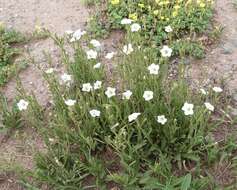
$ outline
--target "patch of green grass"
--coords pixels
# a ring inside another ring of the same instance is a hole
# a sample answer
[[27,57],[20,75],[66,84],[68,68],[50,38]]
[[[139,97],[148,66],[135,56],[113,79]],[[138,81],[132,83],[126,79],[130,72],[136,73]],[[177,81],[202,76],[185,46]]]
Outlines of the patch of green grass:
[[15,31],[6,29],[1,25],[0,26],[0,86],[1,86],[7,82],[9,78],[15,74],[15,72],[25,66],[25,64],[14,65],[13,63],[16,56],[20,54],[20,49],[13,46],[15,45],[26,41],[26,39],[22,34]]
[[233,0],[233,4],[236,9],[237,9],[237,0]]
[[[121,20],[125,18],[132,19],[134,23],[138,23],[142,25],[143,31],[143,36],[145,39],[145,43],[154,43],[158,45],[162,44],[167,40],[168,36],[164,29],[167,26],[171,26],[174,31],[172,38],[180,39],[180,38],[184,37],[184,38],[192,36],[193,33],[197,32],[199,33],[205,31],[208,25],[210,19],[212,15],[212,7],[213,1],[208,1],[202,0],[198,2],[185,0],[181,1],[177,0],[173,1],[166,1],[162,0],[156,1],[151,1],[147,0],[141,1],[126,1],[122,0],[117,2],[111,0],[101,3],[104,11],[98,12],[99,16],[97,14],[94,18],[99,26],[103,26],[104,30],[123,29],[125,25],[121,25]],[[94,25],[94,29],[100,30],[101,27],[95,27]]]
[[88,6],[92,6],[97,4],[101,1],[97,0],[82,0],[83,3]]

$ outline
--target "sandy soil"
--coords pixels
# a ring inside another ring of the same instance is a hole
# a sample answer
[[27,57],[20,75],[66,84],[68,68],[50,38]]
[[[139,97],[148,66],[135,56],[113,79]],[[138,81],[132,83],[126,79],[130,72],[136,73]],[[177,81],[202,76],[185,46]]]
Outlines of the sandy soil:
[[224,27],[223,33],[221,37],[221,41],[218,46],[213,49],[209,52],[207,52],[206,58],[199,61],[195,61],[191,66],[191,77],[204,84],[204,85],[214,81],[218,83],[223,79],[226,86],[228,90],[230,90],[233,95],[236,96],[236,102],[237,100],[237,41],[237,10],[234,6],[232,0],[216,0],[215,15],[214,19]]
[[[74,30],[85,27],[89,14],[88,9],[83,6],[80,0],[8,0],[0,0],[0,20],[8,27],[13,28],[19,31],[29,33],[34,31],[36,26],[49,29],[51,31],[61,35],[67,30]],[[41,76],[41,74],[35,67],[31,65],[25,71],[21,72],[20,77],[24,87],[29,91],[31,91],[35,93],[38,100],[42,105],[46,105],[49,100],[49,97],[46,86]],[[47,65],[47,61],[43,53],[44,50],[49,53],[52,57],[54,65],[58,65],[60,56],[57,48],[54,44],[52,40],[48,39],[28,44],[24,47],[30,54],[34,59],[36,65]],[[16,82],[13,80],[7,84],[3,91],[10,101],[13,100],[16,93]]]
[[85,8],[80,2],[80,0],[20,0],[0,0],[0,20],[7,24],[9,26],[15,28],[23,32],[28,32],[33,31],[36,25],[42,26],[47,28],[54,32],[61,34],[66,30],[73,29],[77,29],[83,27],[88,17],[88,12]]

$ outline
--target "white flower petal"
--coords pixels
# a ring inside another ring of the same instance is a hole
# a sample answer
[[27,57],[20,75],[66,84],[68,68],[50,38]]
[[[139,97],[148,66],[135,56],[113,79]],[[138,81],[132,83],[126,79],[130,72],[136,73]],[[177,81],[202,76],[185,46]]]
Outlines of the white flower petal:
[[166,32],[169,33],[173,31],[172,27],[169,25],[170,26],[166,26],[165,29]]
[[155,94],[151,91],[145,91],[143,95],[143,98],[147,101],[149,101],[153,99],[153,94]]
[[213,112],[214,110],[214,106],[208,102],[205,102],[204,104],[205,106],[208,110]]
[[183,110],[185,115],[193,115],[194,114],[193,107],[194,109],[194,105],[192,104],[188,104],[190,103],[185,102],[182,108],[182,110]]
[[52,68],[50,68],[46,70],[45,73],[48,74],[52,74],[54,71],[54,69]]
[[123,52],[127,55],[131,54],[134,50],[133,49],[132,44],[127,44],[129,45],[125,45],[123,48]]
[[125,18],[121,20],[121,24],[123,25],[127,25],[131,24],[133,20],[126,18]]
[[150,73],[150,74],[157,75],[158,75],[160,67],[160,66],[153,63],[153,65],[152,63],[149,67],[148,65],[148,69]]
[[97,40],[93,39],[90,41],[90,45],[91,44],[96,48],[97,48],[101,47],[101,43]]
[[203,95],[207,95],[208,94],[206,90],[202,88],[200,90]]
[[98,52],[97,54],[97,52],[91,49],[92,50],[89,50],[85,53],[87,53],[87,58],[90,59],[96,59],[97,57]]
[[133,93],[129,90],[125,91],[122,95],[122,99],[128,99],[126,100],[130,99],[130,98],[132,94]]
[[85,92],[90,92],[92,89],[93,88],[90,83],[84,83],[82,86],[82,91]]
[[116,95],[116,89],[115,88],[107,87],[107,91],[106,89],[105,93],[108,98],[110,98]]
[[94,89],[96,90],[101,88],[102,86],[102,82],[100,81],[96,81],[94,84]]
[[101,63],[98,63],[94,65],[93,68],[96,69],[100,68],[101,67]]
[[23,99],[21,99],[17,104],[17,106],[20,111],[27,110],[29,103]]
[[76,101],[77,100],[67,99],[69,100],[65,100],[65,104],[68,106],[72,106],[75,105]]
[[137,119],[138,116],[142,114],[140,113],[134,113],[128,116],[128,121],[131,122]]
[[116,53],[114,52],[109,52],[111,53],[107,53],[105,57],[107,59],[112,59]]
[[165,45],[166,46],[162,46],[164,47],[160,50],[162,57],[171,57],[172,53],[172,49]]
[[213,87],[213,91],[219,93],[223,92],[223,89],[219,87]]
[[99,110],[94,109],[89,112],[91,116],[95,118],[96,117],[100,117],[101,113]]
[[165,115],[161,115],[157,116],[157,122],[163,125],[167,122],[167,117],[166,119]]

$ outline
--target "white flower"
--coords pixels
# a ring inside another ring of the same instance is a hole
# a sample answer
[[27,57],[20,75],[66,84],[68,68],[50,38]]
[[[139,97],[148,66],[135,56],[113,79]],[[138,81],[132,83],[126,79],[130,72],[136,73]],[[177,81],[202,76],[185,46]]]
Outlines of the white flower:
[[98,63],[94,65],[93,68],[96,69],[100,68],[101,67],[101,63]]
[[114,52],[109,52],[111,53],[107,53],[105,57],[107,59],[112,59],[116,53]]
[[131,25],[131,32],[136,32],[140,30],[141,28],[141,26],[139,24],[135,23]]
[[100,89],[102,85],[102,82],[100,81],[96,81],[94,84],[94,89],[97,90],[95,89]]
[[151,91],[145,91],[143,95],[143,98],[147,101],[151,101],[149,100],[153,99],[153,92]]
[[207,95],[208,94],[206,90],[202,88],[200,90],[203,95]]
[[213,87],[213,91],[219,93],[223,91],[223,89],[219,87]]
[[100,117],[101,112],[98,110],[94,109],[89,112],[92,117]]
[[29,104],[28,102],[22,99],[17,103],[17,106],[20,111],[27,110],[27,108]]
[[97,40],[93,39],[90,41],[90,45],[91,44],[96,48],[97,48],[101,47],[101,43]]
[[134,50],[133,49],[132,44],[128,43],[130,44],[124,46],[123,48],[123,52],[127,55],[131,54]]
[[163,125],[167,122],[167,118],[163,115],[159,115],[161,116],[157,116],[157,122]]
[[70,40],[71,43],[76,41],[76,40],[73,36]]
[[163,45],[163,47],[160,51],[162,55],[162,57],[171,57],[172,53],[172,49],[165,45],[164,47]]
[[214,111],[214,106],[208,102],[205,102],[204,104],[207,109],[211,111]]
[[109,98],[110,98],[116,95],[116,89],[114,88],[108,87],[106,91],[105,92],[106,96]]
[[148,69],[150,73],[151,74],[158,75],[158,74],[160,67],[159,65],[153,63],[153,65],[152,63],[149,67],[148,65]]
[[121,20],[121,24],[123,25],[127,25],[132,23],[133,20],[126,18],[125,18]]
[[130,98],[132,94],[133,93],[129,90],[125,91],[122,95],[122,99],[128,99],[126,100],[130,99]]
[[65,100],[65,104],[68,106],[72,106],[75,105],[76,101],[77,100],[67,99],[69,100]]
[[54,138],[50,138],[48,139],[50,143],[51,141],[52,143],[56,140]]
[[82,91],[85,92],[90,92],[92,89],[93,88],[90,83],[85,83],[84,85],[83,83]]
[[76,30],[73,34],[71,39],[70,42],[74,42],[75,41],[80,40],[81,37],[85,34],[86,34],[86,31],[81,31],[81,29],[77,29],[79,30]]
[[52,74],[54,71],[54,69],[52,68],[50,68],[46,70],[45,73],[48,74]]
[[193,107],[194,109],[194,105],[192,104],[188,104],[190,103],[185,102],[182,108],[182,110],[183,110],[185,115],[193,115],[194,114]]
[[87,53],[87,58],[90,59],[96,59],[97,57],[97,52],[91,49],[92,50],[89,50],[85,53]]
[[71,82],[72,80],[72,76],[68,74],[64,73],[65,74],[61,75],[61,78],[62,82],[67,83]]
[[166,26],[165,29],[166,32],[169,33],[173,31],[172,27],[169,25],[170,26]]
[[134,113],[128,116],[129,123],[130,122],[131,122],[137,119],[138,116],[142,114],[140,113]]
[[74,34],[73,33],[73,31],[72,30],[68,30],[64,32],[68,35]]

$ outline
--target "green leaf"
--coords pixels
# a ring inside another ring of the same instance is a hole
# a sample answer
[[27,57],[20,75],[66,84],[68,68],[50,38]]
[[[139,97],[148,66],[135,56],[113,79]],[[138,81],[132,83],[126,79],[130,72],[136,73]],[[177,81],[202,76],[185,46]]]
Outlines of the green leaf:
[[191,184],[192,177],[191,174],[188,174],[183,178],[181,186],[181,190],[188,190],[190,188]]

